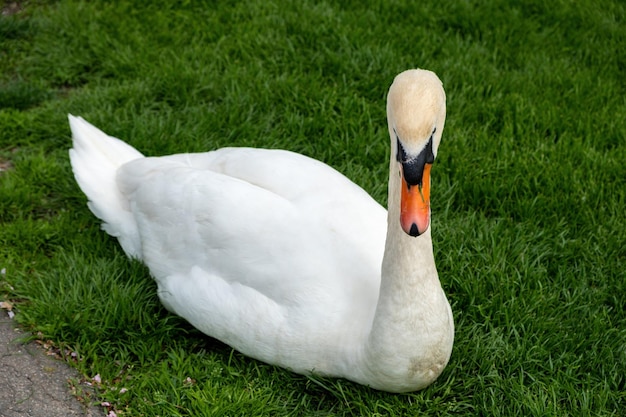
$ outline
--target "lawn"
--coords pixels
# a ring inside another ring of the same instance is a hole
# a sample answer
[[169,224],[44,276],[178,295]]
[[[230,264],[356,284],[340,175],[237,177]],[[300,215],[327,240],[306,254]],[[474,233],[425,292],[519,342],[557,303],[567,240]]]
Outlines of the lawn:
[[[118,416],[351,415],[618,416],[626,409],[626,8],[622,0],[538,1],[298,1],[203,2],[181,1],[34,1],[4,5],[0,26],[0,301],[12,300],[21,325],[75,355],[67,358],[88,380],[99,374],[98,401],[108,401]],[[386,199],[388,141],[384,96],[396,73],[415,66],[434,70],[443,80],[448,100],[448,120],[432,175],[432,231],[439,274],[455,315],[456,339],[450,363],[440,378],[424,391],[402,395],[379,392],[346,381],[302,376],[255,361],[200,333],[160,307],[153,281],[143,266],[127,259],[115,240],[100,230],[73,178],[67,152],[71,142],[66,113],[80,115],[112,135],[126,140],[146,155],[209,150],[224,146],[252,146],[289,149],[312,156],[336,167],[382,202]]]

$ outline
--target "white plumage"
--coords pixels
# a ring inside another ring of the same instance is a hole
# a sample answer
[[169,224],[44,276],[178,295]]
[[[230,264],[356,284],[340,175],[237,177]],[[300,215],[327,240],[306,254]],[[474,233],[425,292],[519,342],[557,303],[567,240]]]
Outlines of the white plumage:
[[[127,254],[146,263],[157,283],[159,298],[169,310],[181,316],[203,332],[230,345],[249,356],[302,373],[310,372],[347,378],[377,389],[399,392],[424,388],[440,374],[449,359],[453,340],[452,313],[438,280],[431,247],[430,228],[415,238],[402,231],[399,218],[404,215],[403,172],[431,142],[435,155],[445,120],[445,95],[437,76],[425,70],[409,70],[397,76],[387,98],[391,144],[389,214],[364,191],[341,174],[319,161],[288,151],[245,148],[226,148],[199,154],[181,154],[162,157],[146,157],[127,144],[105,134],[81,118],[69,116],[74,143],[69,155],[77,182],[89,200],[89,209],[103,221],[103,230],[117,238]],[[406,161],[396,161],[399,145],[408,152]],[[407,189],[418,190],[418,184]]]

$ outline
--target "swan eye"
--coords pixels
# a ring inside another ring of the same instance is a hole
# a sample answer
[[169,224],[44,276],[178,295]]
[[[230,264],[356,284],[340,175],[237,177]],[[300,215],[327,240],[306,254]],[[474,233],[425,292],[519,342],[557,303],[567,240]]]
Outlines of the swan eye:
[[408,161],[408,156],[399,138],[399,136],[394,128],[393,130],[396,137],[397,143],[397,147],[396,160],[402,164]]
[[434,153],[433,150],[433,140],[435,129],[428,142],[424,150],[420,153],[419,158],[423,153],[425,158],[424,162],[429,164],[433,164],[435,159]]
[[406,162],[408,158],[405,150],[396,133],[397,143],[397,149],[396,160],[401,163],[402,163]]

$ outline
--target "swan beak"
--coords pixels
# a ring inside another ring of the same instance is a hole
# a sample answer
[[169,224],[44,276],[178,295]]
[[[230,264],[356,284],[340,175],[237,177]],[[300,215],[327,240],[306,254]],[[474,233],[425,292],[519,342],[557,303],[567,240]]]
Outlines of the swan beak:
[[409,235],[415,237],[421,235],[428,229],[430,222],[430,172],[432,164],[425,162],[421,183],[414,185],[409,184],[405,178],[404,172],[401,173],[402,181],[400,221],[402,229]]

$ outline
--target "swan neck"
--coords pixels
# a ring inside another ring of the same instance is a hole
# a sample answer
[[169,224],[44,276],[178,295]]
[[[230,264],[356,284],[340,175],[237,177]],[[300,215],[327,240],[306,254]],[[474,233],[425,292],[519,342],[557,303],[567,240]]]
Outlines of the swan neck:
[[380,381],[379,389],[388,389],[393,386],[395,391],[414,390],[426,386],[436,379],[448,362],[452,350],[454,327],[450,306],[440,285],[434,259],[430,228],[418,237],[409,236],[402,230],[399,219],[400,213],[399,201],[400,195],[399,181],[394,181],[395,174],[392,161],[389,196],[388,225],[385,251],[382,264],[380,293],[370,333],[365,348],[365,359],[368,371]]

